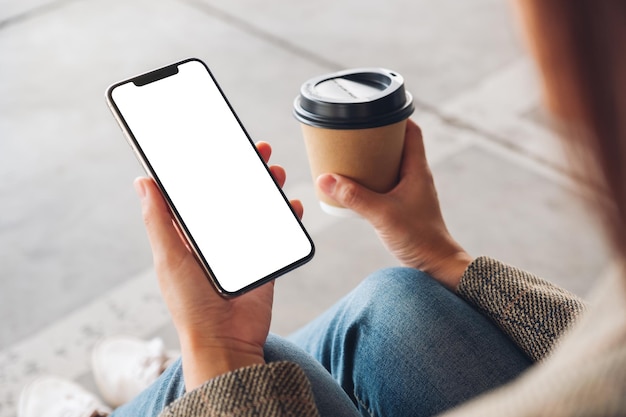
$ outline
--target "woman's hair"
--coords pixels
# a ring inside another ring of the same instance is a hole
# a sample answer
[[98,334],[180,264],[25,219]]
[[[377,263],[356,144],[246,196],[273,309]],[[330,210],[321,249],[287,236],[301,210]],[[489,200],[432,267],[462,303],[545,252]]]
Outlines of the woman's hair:
[[584,180],[595,190],[593,202],[601,217],[618,256],[626,261],[626,0],[518,0],[518,4],[523,10],[530,46],[535,55],[542,73],[548,106],[557,120],[568,149],[574,152],[574,163],[582,164],[586,175]]

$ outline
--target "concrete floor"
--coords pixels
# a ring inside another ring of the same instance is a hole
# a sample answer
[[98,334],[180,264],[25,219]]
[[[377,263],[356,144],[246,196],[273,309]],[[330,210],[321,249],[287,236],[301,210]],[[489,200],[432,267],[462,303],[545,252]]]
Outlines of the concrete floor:
[[91,385],[87,352],[96,339],[111,334],[162,335],[170,346],[177,343],[151,273],[151,258],[131,180],[142,173],[103,100],[107,85],[135,74],[191,55],[207,61],[252,137],[273,143],[273,162],[282,164],[288,172],[287,195],[305,201],[305,222],[319,250],[312,263],[278,280],[273,331],[286,335],[321,312],[373,270],[395,264],[364,221],[333,218],[321,212],[315,199],[298,125],[291,115],[291,104],[303,81],[319,74],[350,67],[381,66],[400,72],[419,104],[414,117],[421,125],[450,232],[474,255],[487,254],[529,270],[583,295],[608,266],[607,250],[565,170],[558,142],[545,123],[532,65],[521,50],[507,5],[499,0],[392,0],[384,2],[360,0],[311,2],[240,0],[0,0],[0,235],[0,417],[15,415],[15,402],[21,386],[36,374],[56,373]]

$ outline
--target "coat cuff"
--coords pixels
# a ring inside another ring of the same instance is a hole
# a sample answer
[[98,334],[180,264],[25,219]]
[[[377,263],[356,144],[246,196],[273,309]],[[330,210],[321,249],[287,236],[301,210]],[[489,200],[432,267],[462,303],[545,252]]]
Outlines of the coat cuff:
[[521,348],[534,360],[542,360],[551,352],[564,332],[578,317],[585,309],[585,304],[580,298],[565,290],[532,274],[487,257],[479,257],[468,266],[457,288],[457,294],[472,304],[485,315],[491,319]]
[[264,415],[278,415],[318,416],[313,395],[309,382],[301,368],[293,362],[274,362],[269,364],[261,364],[239,369],[217,377],[208,381],[200,387],[190,392],[169,406],[160,416],[165,417],[183,417],[194,416],[198,417]]

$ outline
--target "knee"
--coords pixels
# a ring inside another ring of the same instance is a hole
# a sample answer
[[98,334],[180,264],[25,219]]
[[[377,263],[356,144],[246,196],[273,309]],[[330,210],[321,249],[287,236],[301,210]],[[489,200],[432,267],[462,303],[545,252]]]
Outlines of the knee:
[[353,327],[386,326],[393,325],[397,329],[409,324],[414,327],[418,321],[427,322],[433,320],[457,298],[456,296],[427,274],[416,269],[399,267],[380,270],[366,278],[353,292],[350,296],[344,318],[350,321]]
[[380,270],[367,277],[360,286],[356,289],[357,297],[361,300],[380,305],[395,306],[401,306],[408,302],[411,305],[423,302],[429,302],[435,294],[452,294],[433,278],[426,273],[416,269],[404,267],[395,267]]
[[410,355],[421,340],[430,339],[436,328],[435,324],[446,314],[445,310],[451,308],[450,304],[457,297],[427,274],[419,270],[408,268],[390,268],[381,270],[369,276],[341,303],[341,308],[337,311],[333,339],[336,353],[362,364],[370,373],[369,365],[387,367],[386,359],[392,351],[399,355]]

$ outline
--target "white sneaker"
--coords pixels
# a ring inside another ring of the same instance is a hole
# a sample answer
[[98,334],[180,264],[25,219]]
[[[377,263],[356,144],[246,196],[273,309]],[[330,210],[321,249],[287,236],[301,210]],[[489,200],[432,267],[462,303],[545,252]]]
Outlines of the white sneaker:
[[111,411],[108,407],[104,406],[95,396],[73,382],[52,376],[44,376],[36,379],[27,385],[23,390],[20,396],[18,408],[18,417],[94,417],[107,416]]
[[118,407],[130,401],[153,383],[163,372],[172,361],[179,355],[175,352],[166,352],[162,339],[156,339],[145,341],[137,338],[125,336],[117,336],[102,340],[94,348],[92,354],[92,366],[95,381],[104,400],[112,407]]

